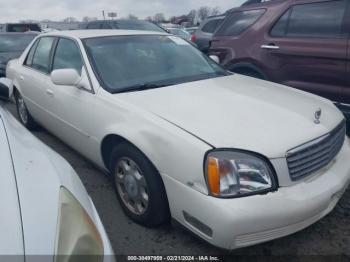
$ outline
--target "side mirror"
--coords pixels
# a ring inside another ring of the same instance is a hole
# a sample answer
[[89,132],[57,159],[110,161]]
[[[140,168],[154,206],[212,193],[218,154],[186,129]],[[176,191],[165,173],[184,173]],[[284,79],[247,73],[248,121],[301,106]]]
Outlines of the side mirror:
[[81,77],[78,72],[74,69],[56,69],[58,70],[54,70],[51,74],[51,80],[55,85],[72,86],[78,86],[79,82],[81,81]]
[[218,56],[214,55],[210,55],[209,57],[215,62],[219,64],[220,62],[220,60]]
[[0,78],[0,99],[2,99],[8,101],[12,97],[13,91],[13,87],[12,80],[11,80],[7,78]]

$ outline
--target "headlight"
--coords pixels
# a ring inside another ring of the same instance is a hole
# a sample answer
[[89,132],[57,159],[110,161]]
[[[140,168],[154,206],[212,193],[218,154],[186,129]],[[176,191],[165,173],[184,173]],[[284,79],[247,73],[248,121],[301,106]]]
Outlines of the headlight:
[[81,256],[84,256],[84,261],[95,262],[103,261],[104,248],[102,240],[98,230],[90,217],[84,209],[71,193],[66,189],[62,187],[60,193],[60,207],[58,225],[58,230],[56,238],[56,245],[55,262],[76,261],[81,261]]
[[211,195],[217,197],[229,198],[230,197],[239,197],[262,193],[274,190],[276,187],[276,182],[274,178],[274,174],[267,161],[260,157],[252,154],[239,151],[220,150],[209,152],[207,155],[205,163],[205,172],[207,184]]

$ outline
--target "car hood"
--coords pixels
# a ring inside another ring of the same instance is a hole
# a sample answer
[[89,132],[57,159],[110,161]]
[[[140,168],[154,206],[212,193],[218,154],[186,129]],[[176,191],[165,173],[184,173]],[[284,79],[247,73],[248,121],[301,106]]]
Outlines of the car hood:
[[[256,152],[264,155],[269,158],[283,158],[288,150],[325,134],[334,128],[344,118],[339,110],[329,101],[323,98],[288,87],[236,74],[235,75],[187,83],[169,87],[144,91],[121,94],[116,96],[130,103],[154,114],[168,121],[201,139],[216,148],[236,148]],[[315,123],[315,113],[318,109],[322,110],[320,125]]]
[[21,217],[20,208],[18,199],[17,188],[10,150],[6,134],[2,120],[0,116],[0,142],[1,146],[0,148],[1,170],[0,197],[0,208],[1,212],[0,221],[0,255],[17,255],[17,261],[24,261],[24,252]]

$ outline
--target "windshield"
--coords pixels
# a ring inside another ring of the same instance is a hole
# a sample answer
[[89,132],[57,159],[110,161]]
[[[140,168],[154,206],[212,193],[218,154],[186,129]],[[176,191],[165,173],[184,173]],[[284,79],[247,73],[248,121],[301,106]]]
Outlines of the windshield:
[[118,20],[120,21],[115,21],[115,23],[118,29],[131,30],[142,30],[151,31],[160,32],[164,33],[165,31],[160,27],[152,23],[146,21],[130,20]]
[[35,35],[23,34],[17,34],[13,35],[0,35],[0,52],[18,52],[23,51],[36,36]]
[[186,41],[176,36],[138,35],[131,36],[117,36],[98,38],[93,38],[84,40],[86,49],[95,71],[100,79],[101,83],[106,90],[113,93],[137,90],[141,86],[147,86],[153,88],[172,85],[188,82],[229,75],[228,73],[217,64]]

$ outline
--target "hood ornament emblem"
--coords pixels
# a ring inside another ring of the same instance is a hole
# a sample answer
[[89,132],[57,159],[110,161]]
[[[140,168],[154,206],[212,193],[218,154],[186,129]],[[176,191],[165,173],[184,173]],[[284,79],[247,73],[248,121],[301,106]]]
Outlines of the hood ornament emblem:
[[314,115],[315,116],[315,120],[314,123],[316,124],[320,124],[320,119],[322,114],[322,110],[320,108],[318,109],[317,109]]

